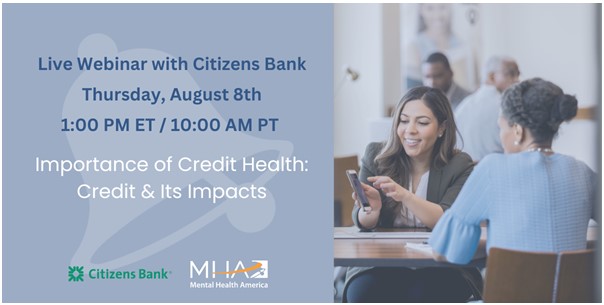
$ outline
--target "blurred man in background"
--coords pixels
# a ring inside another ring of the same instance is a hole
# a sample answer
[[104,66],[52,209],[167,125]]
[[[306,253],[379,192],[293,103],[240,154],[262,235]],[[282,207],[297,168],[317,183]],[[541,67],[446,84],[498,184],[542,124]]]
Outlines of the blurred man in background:
[[476,161],[480,160],[489,153],[502,153],[503,151],[499,136],[499,129],[497,121],[499,115],[501,100],[501,94],[510,86],[518,82],[520,73],[516,62],[513,58],[493,56],[484,65],[482,73],[482,85],[477,91],[463,100],[460,105],[455,111],[455,118],[459,132],[463,141],[463,147],[461,146],[462,141],[457,141],[458,148],[469,154]]
[[443,53],[437,52],[429,55],[422,65],[422,74],[423,84],[426,86],[439,89],[446,95],[449,100],[454,111],[464,98],[468,96],[471,93],[458,85],[453,81],[453,73],[447,58]]

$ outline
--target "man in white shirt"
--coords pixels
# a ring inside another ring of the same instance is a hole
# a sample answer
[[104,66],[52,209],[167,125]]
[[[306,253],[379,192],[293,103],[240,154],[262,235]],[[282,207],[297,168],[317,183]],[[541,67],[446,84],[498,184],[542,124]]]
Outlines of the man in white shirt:
[[520,72],[517,64],[514,59],[507,57],[500,57],[494,56],[489,59],[483,67],[482,80],[483,84],[476,92],[464,99],[454,113],[456,122],[461,138],[457,142],[457,146],[471,156],[473,160],[478,161],[488,154],[493,153],[501,153],[503,150],[499,137],[499,128],[497,122],[500,109],[501,97],[503,91],[518,81]]

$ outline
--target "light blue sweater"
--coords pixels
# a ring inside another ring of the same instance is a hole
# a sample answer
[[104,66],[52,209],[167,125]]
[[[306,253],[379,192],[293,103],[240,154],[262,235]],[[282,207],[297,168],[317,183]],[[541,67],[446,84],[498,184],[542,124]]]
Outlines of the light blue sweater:
[[525,251],[538,251],[555,252],[571,250],[585,249],[587,226],[595,204],[597,178],[594,172],[583,163],[571,157],[559,154],[547,156],[539,152],[524,152],[513,154],[490,154],[477,165],[465,184],[451,209],[447,210],[435,227],[429,242],[435,251],[445,256],[449,262],[464,264],[471,260],[477,248],[481,232],[480,221],[488,220],[487,252],[490,247],[497,247]]

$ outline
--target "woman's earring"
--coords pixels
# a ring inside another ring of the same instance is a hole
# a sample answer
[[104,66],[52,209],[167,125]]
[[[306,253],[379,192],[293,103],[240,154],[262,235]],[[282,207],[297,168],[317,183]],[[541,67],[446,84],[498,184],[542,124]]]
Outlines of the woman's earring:
[[518,146],[519,144],[520,146],[520,142],[517,140],[515,140],[514,143],[514,145]]
[[439,138],[442,137],[443,134],[439,134],[438,136]]

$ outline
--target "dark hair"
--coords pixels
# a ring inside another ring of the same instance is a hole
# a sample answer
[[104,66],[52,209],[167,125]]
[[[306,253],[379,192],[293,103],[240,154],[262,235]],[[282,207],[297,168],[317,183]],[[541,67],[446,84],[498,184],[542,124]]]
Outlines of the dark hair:
[[450,63],[449,63],[448,59],[444,54],[439,52],[436,52],[431,54],[426,58],[425,63],[432,63],[430,64],[437,63],[442,63],[446,70],[451,71]]
[[544,143],[551,142],[558,131],[560,124],[573,118],[577,112],[577,101],[575,97],[564,93],[560,87],[548,81],[538,78],[533,78],[514,85],[509,88],[503,93],[502,100],[502,114],[508,121],[510,125],[517,124],[529,129],[536,143]]
[[423,86],[410,89],[402,98],[399,102],[393,115],[393,121],[391,131],[388,139],[381,152],[376,156],[375,160],[377,164],[379,174],[388,176],[392,178],[403,186],[407,186],[411,165],[410,158],[405,151],[403,146],[397,133],[397,129],[400,122],[400,116],[403,109],[408,102],[415,100],[421,100],[432,112],[438,122],[439,126],[444,126],[443,136],[438,138],[435,143],[432,154],[432,166],[437,167],[443,166],[458,152],[455,148],[457,128],[454,119],[452,109],[448,100],[441,90]]

